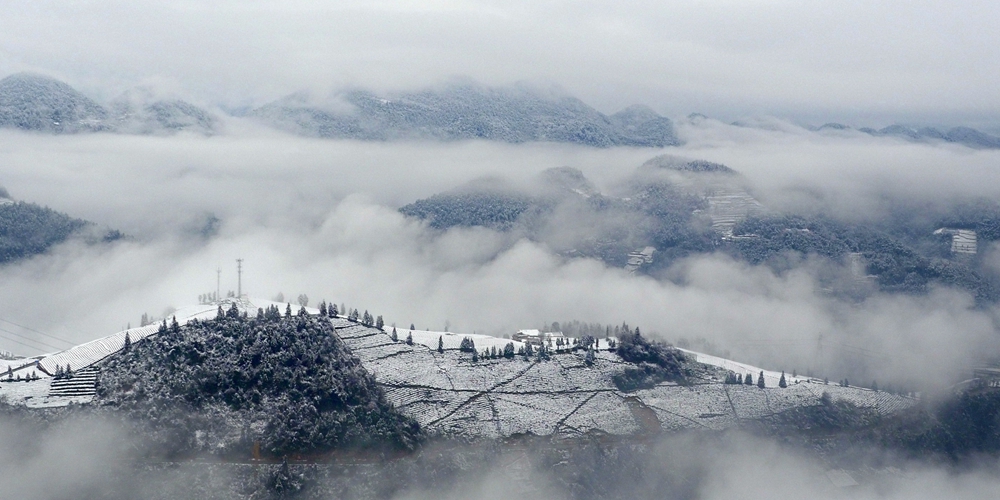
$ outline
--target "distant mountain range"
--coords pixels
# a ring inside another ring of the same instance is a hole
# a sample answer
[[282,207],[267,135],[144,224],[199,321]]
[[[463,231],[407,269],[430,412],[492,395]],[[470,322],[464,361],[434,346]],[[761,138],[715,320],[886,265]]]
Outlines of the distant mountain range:
[[[315,99],[304,93],[296,93],[258,107],[232,112],[268,126],[307,137],[379,141],[428,139],[446,141],[477,139],[510,143],[549,142],[581,144],[596,147],[663,147],[681,145],[671,120],[642,105],[634,105],[607,116],[575,97],[525,86],[491,87],[465,81],[422,91],[382,95],[363,90],[345,91],[327,99]],[[172,134],[183,130],[210,135],[218,132],[222,121],[210,112],[180,99],[164,99],[141,89],[128,91],[104,106],[64,83],[46,76],[20,72],[0,80],[0,127],[55,134],[91,132],[110,132],[134,134]],[[979,149],[1000,149],[1000,138],[963,125],[945,130],[928,127],[916,128],[898,124],[878,129],[864,127],[856,129],[838,122],[805,128],[820,133],[855,130],[874,136],[895,137],[918,142],[948,142]],[[774,128],[765,123],[732,122],[733,127]],[[704,119],[704,115],[693,114],[688,119]]]
[[339,95],[339,103],[314,103],[304,94],[295,94],[253,110],[249,116],[273,126],[295,133],[309,136],[368,140],[423,139],[453,140],[482,139],[513,143],[540,141],[574,143],[600,147],[624,146],[661,147],[681,144],[669,119],[644,106],[632,106],[608,117],[574,97],[548,94],[524,87],[496,88],[470,84],[457,84],[434,90],[390,96],[379,96],[366,91],[351,91]]
[[[955,127],[944,131],[931,127],[915,128],[903,125],[895,124],[879,129],[863,127],[856,130],[873,136],[886,137],[896,137],[918,142],[933,141],[941,141],[959,144],[978,149],[995,149],[1000,148],[1000,137],[990,135],[969,127]],[[838,130],[852,130],[849,126],[837,123],[828,123],[813,129],[817,131]]]
[[185,130],[208,134],[215,133],[218,120],[205,110],[186,102],[178,100],[156,100],[150,94],[127,93],[113,102],[110,107],[104,107],[63,82],[44,76],[25,73],[19,73],[0,80],[0,128],[9,128],[55,134],[105,131],[127,133],[158,134],[170,133]]

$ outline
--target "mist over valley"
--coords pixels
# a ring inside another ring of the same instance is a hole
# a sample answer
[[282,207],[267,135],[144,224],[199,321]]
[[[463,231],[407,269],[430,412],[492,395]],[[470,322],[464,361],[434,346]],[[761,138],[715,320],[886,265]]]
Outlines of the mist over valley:
[[1000,489],[1000,140],[995,93],[995,7],[982,1],[960,6],[737,5],[721,1],[687,6],[432,2],[425,5],[299,2],[169,6],[145,1],[129,6],[16,2],[0,8],[0,406],[0,490],[5,498],[567,498],[983,498]]

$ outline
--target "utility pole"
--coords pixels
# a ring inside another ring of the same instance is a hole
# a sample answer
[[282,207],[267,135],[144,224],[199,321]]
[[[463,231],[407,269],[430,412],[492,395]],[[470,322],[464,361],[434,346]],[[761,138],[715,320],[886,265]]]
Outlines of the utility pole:
[[221,286],[221,267],[217,267],[217,292],[215,298],[216,301],[220,300],[219,299]]
[[236,259],[238,266],[238,289],[237,298],[242,297],[241,278],[242,280],[242,263],[244,259],[239,258]]

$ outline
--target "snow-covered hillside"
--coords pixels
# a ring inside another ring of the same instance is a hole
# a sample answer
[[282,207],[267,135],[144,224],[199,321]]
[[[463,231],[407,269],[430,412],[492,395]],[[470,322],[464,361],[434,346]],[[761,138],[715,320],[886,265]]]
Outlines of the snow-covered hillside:
[[[336,332],[386,391],[388,399],[403,413],[416,419],[428,432],[473,437],[506,437],[527,433],[568,437],[589,433],[624,435],[691,428],[722,429],[747,420],[763,418],[797,407],[818,405],[823,392],[885,415],[913,405],[912,399],[872,390],[828,385],[817,379],[787,376],[788,388],[778,388],[780,373],[692,351],[683,351],[694,361],[756,378],[763,370],[767,387],[723,384],[724,371],[703,370],[707,375],[685,386],[667,381],[649,389],[621,392],[612,379],[632,365],[610,350],[607,339],[599,339],[594,364],[587,365],[584,351],[555,351],[549,360],[521,357],[472,360],[472,354],[458,350],[464,337],[474,341],[479,353],[513,343],[516,351],[523,343],[484,335],[397,329],[397,341],[392,340],[389,327],[384,331],[340,318],[331,318]],[[99,361],[123,348],[126,330],[67,350],[34,358],[0,362],[0,371],[9,367],[16,376],[38,375],[37,381],[0,381],[0,394],[9,402],[38,408],[91,402],[93,391],[86,386]],[[216,317],[217,305],[197,305],[176,310],[177,323]],[[49,375],[68,364],[84,379],[71,387]],[[264,300],[243,298],[236,304],[250,314],[274,304],[283,310],[287,305]],[[158,324],[127,330],[130,339],[136,342],[156,334]],[[438,352],[439,338],[444,352]]]
[[[501,437],[524,434],[571,436],[592,432],[620,435],[690,428],[723,429],[748,419],[759,419],[797,407],[818,405],[823,392],[885,415],[913,405],[913,399],[861,388],[827,385],[817,379],[786,376],[788,388],[777,387],[781,373],[696,352],[683,351],[697,362],[756,377],[763,370],[766,387],[724,384],[722,379],[695,380],[693,385],[662,383],[653,388],[627,393],[618,390],[611,378],[631,365],[607,350],[604,340],[592,366],[585,364],[583,351],[555,353],[548,362],[521,357],[472,361],[471,354],[456,350],[464,336],[474,340],[478,349],[503,345],[512,341],[485,336],[397,329],[398,341],[394,342],[387,333],[336,318],[337,332],[386,390],[388,397],[402,412],[414,418],[430,432],[454,435]],[[442,339],[444,353],[437,352],[438,337]],[[414,340],[412,347],[402,340],[409,334]]]

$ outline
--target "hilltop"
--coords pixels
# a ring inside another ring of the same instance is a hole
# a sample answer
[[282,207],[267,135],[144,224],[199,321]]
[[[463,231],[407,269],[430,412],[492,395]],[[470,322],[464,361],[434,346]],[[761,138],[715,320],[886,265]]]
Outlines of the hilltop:
[[[490,336],[384,328],[346,317],[303,308],[290,316],[291,308],[266,301],[229,299],[223,304],[179,309],[176,326],[150,325],[123,331],[69,350],[32,359],[0,360],[0,371],[10,366],[12,378],[0,380],[0,393],[11,403],[46,409],[77,403],[119,416],[174,454],[207,453],[246,455],[253,441],[266,453],[317,453],[350,445],[408,447],[419,438],[414,424],[430,437],[471,439],[514,438],[528,434],[564,438],[595,436],[640,436],[687,429],[724,429],[767,420],[790,409],[820,405],[823,393],[877,415],[890,415],[913,404],[913,399],[881,391],[827,384],[820,380],[776,372],[647,340],[636,331],[613,338],[550,338],[541,345]],[[738,374],[741,380],[749,376],[755,384],[731,383]],[[344,435],[346,422],[354,421],[355,433]],[[73,378],[56,376],[70,365]],[[778,387],[783,376],[788,387]]]

